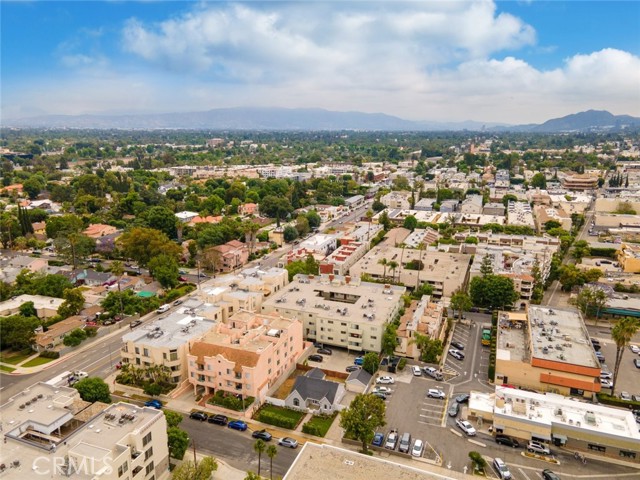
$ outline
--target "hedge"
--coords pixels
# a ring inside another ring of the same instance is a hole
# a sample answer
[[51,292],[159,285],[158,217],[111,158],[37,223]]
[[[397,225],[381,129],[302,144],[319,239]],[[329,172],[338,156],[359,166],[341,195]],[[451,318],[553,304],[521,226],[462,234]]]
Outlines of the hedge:
[[296,428],[298,422],[294,419],[271,411],[261,411],[259,417],[259,421],[273,425],[289,429],[293,429]]
[[601,257],[616,258],[616,254],[617,250],[614,248],[609,248],[591,247],[590,250],[590,256],[599,257]]
[[603,393],[597,393],[597,397],[600,402],[604,404],[623,408],[632,409],[640,409],[640,402],[623,400],[623,399]]
[[53,351],[48,350],[41,352],[38,357],[47,358],[56,359],[60,358],[60,353],[57,351]]

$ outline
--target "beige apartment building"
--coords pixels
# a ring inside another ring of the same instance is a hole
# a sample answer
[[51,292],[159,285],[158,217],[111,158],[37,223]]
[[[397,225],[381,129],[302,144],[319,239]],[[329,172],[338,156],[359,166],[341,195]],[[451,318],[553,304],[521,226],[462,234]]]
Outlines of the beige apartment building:
[[170,478],[167,430],[164,412],[154,409],[121,402],[109,405],[100,403],[93,404],[81,400],[77,390],[67,387],[56,387],[38,382],[0,406],[0,419],[3,429],[4,443],[0,453],[1,475],[3,479],[20,480],[27,478],[114,480],[164,480]]
[[439,339],[445,341],[446,323],[444,315],[445,308],[443,303],[432,301],[431,296],[425,295],[422,299],[411,306],[400,319],[400,324],[396,332],[398,343],[394,353],[397,355],[412,358],[416,360],[420,358],[420,351],[413,341],[417,333],[428,336],[433,339]]
[[291,319],[297,319],[302,322],[304,339],[359,352],[364,351],[379,352],[385,327],[398,313],[402,304],[402,296],[406,291],[406,287],[364,282],[357,277],[341,276],[331,274],[319,276],[297,274],[288,288],[273,295],[262,304],[262,313],[275,313]]
[[496,384],[512,385],[537,391],[557,393],[564,395],[591,397],[601,390],[600,378],[601,366],[596,356],[583,320],[578,310],[571,308],[553,308],[530,305],[527,312],[499,312],[498,320],[496,367]]
[[304,343],[302,337],[302,322],[296,319],[289,319],[276,315],[239,312],[225,322],[218,323],[215,328],[192,343],[188,357],[189,382],[194,386],[194,395],[209,395],[221,390],[233,394],[240,394],[246,397],[251,396],[262,402],[270,389],[280,378],[294,370],[297,361],[304,351]]

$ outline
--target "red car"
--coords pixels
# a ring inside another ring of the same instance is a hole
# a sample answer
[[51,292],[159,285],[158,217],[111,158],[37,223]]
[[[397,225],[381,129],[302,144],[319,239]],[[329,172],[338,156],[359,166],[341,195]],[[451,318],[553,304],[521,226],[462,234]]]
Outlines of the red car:
[[178,277],[180,278],[178,278],[180,282],[187,282],[187,279],[185,277],[181,276]]

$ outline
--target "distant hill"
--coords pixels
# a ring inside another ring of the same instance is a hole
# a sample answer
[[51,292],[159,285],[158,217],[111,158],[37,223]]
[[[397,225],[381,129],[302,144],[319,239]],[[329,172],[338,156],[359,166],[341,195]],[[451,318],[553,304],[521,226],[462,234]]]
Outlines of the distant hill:
[[144,130],[165,129],[215,130],[320,131],[358,130],[363,131],[485,131],[554,132],[604,130],[618,130],[631,127],[640,127],[640,119],[626,115],[615,116],[608,112],[591,110],[548,121],[542,124],[514,125],[474,121],[456,122],[412,121],[381,113],[341,112],[318,109],[255,108],[247,107],[216,109],[205,111],[155,114],[109,115],[105,114],[87,115],[49,115],[3,121],[3,127],[55,128]]

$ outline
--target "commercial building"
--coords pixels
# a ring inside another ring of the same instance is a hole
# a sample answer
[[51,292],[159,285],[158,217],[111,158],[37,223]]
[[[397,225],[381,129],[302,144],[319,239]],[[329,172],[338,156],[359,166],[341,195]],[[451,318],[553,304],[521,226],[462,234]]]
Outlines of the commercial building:
[[163,412],[155,409],[124,403],[108,405],[100,403],[91,404],[80,399],[77,390],[67,387],[57,387],[38,382],[0,406],[0,418],[4,440],[3,446],[0,450],[0,474],[3,479],[48,478],[60,479],[64,478],[94,480],[163,480],[169,478],[169,458],[166,420]]
[[320,254],[327,255],[329,254],[337,248],[338,240],[338,236],[336,235],[316,234],[302,242],[298,246],[299,249],[303,249]]
[[[408,248],[393,247],[381,244],[370,251],[350,269],[351,277],[359,277],[365,274],[376,279],[394,279],[408,287],[413,288],[420,284],[427,283],[433,287],[433,294],[435,298],[452,295],[457,289],[465,286],[468,282],[469,266],[472,256],[460,253],[448,253],[429,251],[424,251]],[[398,263],[397,268],[392,269],[388,266],[391,261]]]
[[352,209],[359,207],[363,205],[365,201],[365,197],[362,195],[356,195],[345,199],[345,206]]
[[226,321],[219,323],[211,330],[192,343],[188,356],[189,382],[194,386],[194,395],[209,395],[221,390],[230,393],[257,398],[261,402],[280,377],[295,369],[296,362],[305,349],[302,337],[302,324],[300,320],[284,318],[280,315],[258,314],[247,312],[238,312]]
[[589,335],[579,311],[572,308],[553,308],[538,306],[529,306],[528,312],[499,312],[498,316],[496,370],[496,383],[513,385],[534,390],[577,396],[591,397],[601,390],[600,377],[601,367],[591,343]]
[[57,311],[64,301],[63,299],[39,295],[30,295],[24,294],[0,303],[0,316],[11,316],[19,313],[20,308],[24,303],[33,302],[38,318],[43,319],[49,318],[57,315]]
[[589,174],[574,174],[572,175],[566,175],[562,180],[562,186],[569,190],[583,191],[588,190],[595,190],[598,186],[598,176]]
[[636,244],[631,244],[623,243],[618,254],[618,261],[624,273],[640,273],[640,247]]
[[494,394],[472,392],[469,402],[470,418],[482,418],[482,421],[493,421],[493,431],[526,441],[532,440],[564,447],[570,451],[581,451],[590,454],[633,463],[640,463],[640,434],[633,414],[630,410],[614,408],[602,405],[578,401],[564,396],[550,393],[543,394],[501,386],[497,386]]
[[288,288],[276,293],[262,303],[262,313],[276,313],[287,318],[298,319],[303,323],[303,339],[344,348],[355,351],[380,351],[383,332],[387,323],[393,319],[399,311],[402,303],[402,296],[406,291],[405,287],[363,282],[357,277],[330,275],[318,276],[297,274]]
[[[191,300],[173,312],[169,313],[166,317],[160,318],[149,324],[142,326],[123,336],[122,340],[124,344],[120,352],[122,364],[131,364],[137,367],[163,366],[171,369],[171,382],[178,384],[187,379],[187,358],[190,344],[215,327],[216,322],[195,314],[195,309],[189,305],[195,301]],[[220,321],[222,316],[220,312]]]

